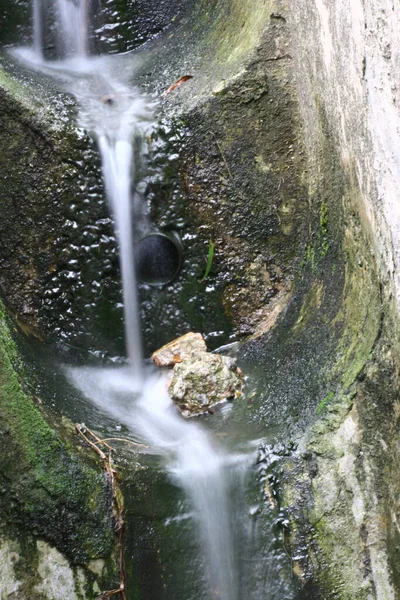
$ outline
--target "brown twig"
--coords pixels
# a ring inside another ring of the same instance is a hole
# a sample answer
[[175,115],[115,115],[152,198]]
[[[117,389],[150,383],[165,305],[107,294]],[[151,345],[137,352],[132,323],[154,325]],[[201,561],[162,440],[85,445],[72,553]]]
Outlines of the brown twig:
[[98,443],[104,443],[110,441],[118,441],[133,445],[134,446],[143,448],[148,449],[148,446],[133,441],[125,438],[112,437],[110,438],[105,438],[101,439]]
[[[76,431],[92,449],[96,452],[103,462],[103,467],[109,480],[112,492],[112,504],[113,514],[115,521],[115,533],[117,538],[120,579],[120,584],[119,588],[103,592],[100,598],[105,599],[120,593],[122,600],[126,600],[126,577],[124,565],[123,540],[124,527],[123,514],[123,504],[119,484],[119,479],[118,472],[113,468],[112,461],[112,451],[114,450],[107,442],[113,439],[117,440],[119,438],[111,438],[102,440],[92,431],[82,424],[75,424]],[[98,445],[103,445],[108,451],[107,455]]]

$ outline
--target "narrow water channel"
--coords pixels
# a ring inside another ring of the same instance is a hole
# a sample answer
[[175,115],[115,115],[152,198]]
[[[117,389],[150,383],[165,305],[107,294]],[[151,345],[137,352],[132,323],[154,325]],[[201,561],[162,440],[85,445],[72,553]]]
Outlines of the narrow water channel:
[[[67,377],[76,389],[106,416],[129,430],[131,436],[145,447],[140,459],[145,465],[156,458],[171,486],[180,490],[179,510],[164,521],[169,524],[190,523],[185,533],[174,545],[179,553],[170,568],[186,569],[187,577],[178,576],[167,592],[151,584],[139,598],[186,600],[241,600],[288,599],[293,597],[292,585],[285,581],[286,568],[280,551],[274,556],[273,520],[266,507],[261,491],[262,477],[255,464],[266,460],[268,450],[259,451],[260,441],[252,427],[235,433],[235,425],[228,435],[231,406],[222,410],[211,428],[200,420],[188,421],[181,417],[168,395],[165,380],[143,362],[134,251],[139,225],[133,217],[142,212],[134,206],[142,201],[135,189],[138,166],[142,163],[141,149],[144,137],[151,131],[157,107],[128,81],[118,75],[118,61],[90,55],[88,49],[89,13],[87,0],[55,0],[51,8],[57,33],[58,59],[50,61],[43,58],[42,38],[47,14],[40,0],[33,0],[34,36],[33,48],[19,51],[19,56],[33,67],[53,76],[77,99],[79,106],[78,123],[96,139],[101,158],[103,176],[118,245],[124,310],[126,356],[123,366],[67,368]],[[189,545],[187,531],[195,533]],[[220,422],[226,431],[217,429]]]

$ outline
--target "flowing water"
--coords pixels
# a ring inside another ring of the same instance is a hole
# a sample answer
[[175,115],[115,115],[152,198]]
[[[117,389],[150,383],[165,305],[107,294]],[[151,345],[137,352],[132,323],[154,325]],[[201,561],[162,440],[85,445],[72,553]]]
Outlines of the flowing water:
[[43,52],[42,45],[42,39],[43,35],[42,26],[41,3],[41,0],[33,0],[33,33],[34,31],[33,48],[34,52],[39,59],[42,59]]
[[146,452],[159,456],[168,475],[185,493],[190,503],[199,534],[204,573],[201,578],[207,582],[201,597],[218,600],[240,600],[245,597],[259,600],[266,597],[264,586],[251,589],[250,572],[243,575],[243,565],[249,557],[251,541],[254,532],[244,523],[250,509],[245,502],[245,482],[250,466],[255,460],[257,446],[250,444],[245,451],[229,451],[216,441],[215,434],[205,429],[200,422],[188,422],[181,417],[168,395],[165,380],[143,365],[135,271],[134,248],[135,235],[134,204],[139,201],[134,192],[136,165],[141,160],[140,149],[145,133],[151,125],[152,106],[131,84],[114,74],[114,69],[106,60],[88,56],[89,0],[54,0],[59,41],[64,60],[46,64],[42,57],[42,8],[39,0],[33,0],[35,64],[65,80],[70,91],[75,94],[80,106],[79,123],[96,138],[101,156],[104,181],[118,241],[123,293],[127,363],[124,367],[104,369],[86,368],[67,369],[69,380],[100,410],[128,428],[136,440],[147,447]]
[[[149,115],[149,108],[135,89],[126,87],[112,78],[97,73],[89,79],[75,85],[75,92],[81,104],[81,122],[96,135],[101,153],[104,179],[118,238],[123,292],[127,354],[129,365],[121,369],[77,369],[69,371],[69,376],[78,389],[103,411],[108,413],[117,421],[126,425],[138,441],[148,446],[150,452],[161,456],[168,473],[187,493],[194,509],[207,562],[207,575],[210,597],[225,600],[238,600],[233,553],[234,544],[231,531],[229,498],[233,490],[229,488],[228,471],[239,458],[230,456],[217,446],[209,433],[196,423],[189,423],[181,417],[168,395],[165,380],[143,369],[142,362],[134,262],[134,234],[132,224],[132,194],[135,152],[133,139],[139,139]],[[93,97],[93,82],[100,88],[107,82],[109,87],[106,102],[97,94]]]
[[127,354],[131,367],[137,379],[141,378],[142,357],[138,302],[137,298],[135,266],[134,260],[133,202],[136,197],[133,193],[133,178],[135,158],[134,145],[135,138],[140,141],[150,114],[149,108],[136,89],[128,87],[113,78],[111,74],[107,77],[96,69],[91,78],[75,83],[75,93],[80,101],[82,108],[80,117],[82,125],[94,134],[97,139],[101,155],[103,175],[111,212],[113,216],[119,247],[124,309],[125,335]]
[[58,27],[57,38],[61,50],[65,56],[70,56],[83,58],[87,55],[88,49],[89,6],[89,0],[57,0],[57,23]]
[[187,422],[180,416],[169,398],[164,379],[153,375],[145,377],[139,386],[128,366],[124,369],[74,369],[69,372],[72,381],[93,402],[117,421],[126,425],[134,434],[137,441],[148,445],[148,452],[159,455],[170,475],[188,495],[197,520],[204,555],[206,559],[206,570],[210,597],[225,600],[239,600],[237,574],[234,553],[236,537],[232,522],[232,497],[236,493],[236,505],[241,493],[239,485],[252,458],[251,454],[228,454],[220,448],[210,434],[196,422]]

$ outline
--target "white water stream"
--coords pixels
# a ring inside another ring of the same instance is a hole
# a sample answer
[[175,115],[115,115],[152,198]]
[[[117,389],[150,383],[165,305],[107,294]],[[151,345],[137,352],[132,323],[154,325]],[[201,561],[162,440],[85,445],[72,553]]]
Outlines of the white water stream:
[[[181,417],[168,395],[165,380],[156,374],[147,372],[142,367],[140,335],[134,266],[131,195],[134,156],[133,145],[134,135],[138,136],[144,125],[148,108],[135,90],[126,88],[112,79],[107,78],[113,100],[111,105],[87,95],[86,83],[78,87],[76,92],[82,106],[81,120],[94,131],[101,151],[104,179],[119,243],[124,305],[126,341],[129,366],[115,369],[75,369],[68,372],[74,384],[98,407],[129,428],[137,440],[148,446],[150,452],[160,455],[168,472],[190,498],[199,528],[206,568],[210,597],[222,600],[238,600],[236,574],[233,555],[234,545],[231,528],[230,494],[234,492],[229,486],[227,471],[239,458],[228,455],[216,445],[210,434],[203,429],[199,423],[188,422]],[[248,458],[241,457],[242,464]]]
[[42,8],[41,4],[41,0],[33,0],[33,48],[34,52],[39,59],[42,59],[43,55],[42,43],[42,34],[43,36],[42,27],[42,16],[41,12]]
[[130,366],[137,380],[141,380],[142,364],[141,337],[134,256],[133,215],[133,174],[135,170],[134,138],[138,147],[151,115],[150,109],[137,90],[124,84],[113,76],[102,62],[97,61],[91,66],[93,70],[90,77],[75,82],[74,91],[81,105],[80,121],[85,128],[93,133],[97,140],[101,155],[103,176],[106,190],[118,240],[123,294],[126,349]]
[[134,263],[134,245],[132,222],[132,194],[135,165],[137,141],[148,126],[152,108],[135,88],[114,76],[106,60],[87,57],[89,0],[54,0],[59,40],[66,61],[52,64],[43,61],[41,45],[42,28],[40,0],[33,0],[35,62],[46,70],[53,69],[58,75],[65,70],[70,89],[76,96],[80,105],[80,122],[97,140],[101,155],[104,180],[119,246],[124,306],[126,346],[128,363],[126,367],[111,369],[71,369],[68,374],[75,386],[99,408],[129,428],[136,440],[148,446],[148,451],[161,457],[167,471],[186,493],[194,510],[205,566],[204,579],[208,580],[208,597],[217,600],[239,600],[239,584],[235,558],[236,537],[233,525],[233,498],[241,495],[240,486],[252,455],[233,455],[223,450],[199,422],[188,422],[181,417],[168,395],[165,382],[160,376],[145,371],[142,365],[139,316]]
[[149,446],[148,451],[159,455],[170,475],[187,494],[190,499],[198,525],[209,590],[209,598],[223,600],[239,600],[237,573],[234,555],[236,538],[232,522],[232,509],[241,494],[240,486],[253,457],[247,454],[227,454],[215,443],[210,434],[197,422],[186,422],[179,414],[168,396],[164,379],[153,375],[145,378],[143,384],[138,385],[129,368],[121,369],[75,369],[70,371],[70,376],[75,385],[94,403],[133,432],[136,440]]
[[56,0],[57,17],[58,33],[57,38],[61,51],[67,56],[79,57],[83,58],[87,55],[88,49],[89,4],[89,0]]

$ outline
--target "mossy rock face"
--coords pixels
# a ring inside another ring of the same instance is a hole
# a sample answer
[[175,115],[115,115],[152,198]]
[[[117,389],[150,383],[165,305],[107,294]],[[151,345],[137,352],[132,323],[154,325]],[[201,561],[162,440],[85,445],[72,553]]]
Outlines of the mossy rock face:
[[[37,94],[44,93],[41,100],[30,100],[29,84],[23,80],[27,73],[22,71],[22,80],[18,83],[5,71],[1,71],[0,109],[2,122],[2,147],[0,162],[7,176],[2,179],[0,190],[0,209],[3,215],[0,232],[2,240],[0,252],[0,287],[3,299],[21,325],[26,328],[26,332],[41,337],[41,332],[57,326],[46,309],[50,299],[58,314],[57,318],[60,332],[71,302],[66,289],[57,289],[57,280],[69,278],[70,294],[79,289],[79,283],[73,275],[71,260],[71,244],[69,231],[75,227],[69,211],[71,205],[83,203],[86,196],[82,191],[82,185],[97,189],[98,185],[93,179],[96,175],[96,160],[92,166],[93,151],[84,135],[80,140],[68,122],[74,107],[73,101],[50,87],[47,91],[38,83]],[[50,109],[45,109],[47,101]]]
[[[293,276],[305,235],[306,198],[301,183],[301,148],[297,142],[295,103],[289,86],[284,90],[279,81],[283,68],[266,68],[261,59],[262,66],[249,66],[248,73],[209,102],[187,116],[186,124],[192,134],[185,151],[185,166],[182,176],[187,185],[187,198],[204,235],[215,241],[215,250],[213,284],[221,288],[223,305],[236,330],[242,334],[253,333],[262,313]],[[261,95],[256,93],[242,103],[237,100],[243,89],[262,89]],[[254,71],[259,70],[258,88]]]
[[[178,89],[179,100],[168,100],[169,106],[181,108],[183,130],[189,133],[182,146],[185,163],[179,172],[195,218],[205,226],[204,247],[211,238],[217,247],[211,281],[221,287],[223,304],[238,333],[253,333],[260,308],[272,309],[273,302],[268,300],[272,272],[281,287],[271,293],[276,296],[287,287],[291,290],[276,327],[260,340],[244,346],[242,354],[246,366],[257,363],[266,389],[259,404],[264,404],[265,423],[287,422],[289,433],[300,440],[300,449],[286,465],[283,503],[291,509],[293,556],[299,557],[294,569],[312,598],[394,597],[390,562],[396,526],[386,517],[393,504],[393,485],[387,477],[384,492],[379,491],[383,482],[379,474],[385,461],[378,444],[370,452],[363,427],[373,433],[373,421],[367,421],[360,407],[373,402],[359,382],[373,373],[397,387],[393,377],[397,358],[385,361],[384,323],[391,322],[397,332],[392,305],[384,305],[381,284],[385,279],[373,254],[374,236],[360,206],[360,192],[353,171],[338,155],[335,135],[320,101],[315,119],[312,157],[303,155],[296,97],[290,76],[290,61],[283,52],[277,64],[267,59],[277,56],[273,30],[285,41],[285,12],[280,5],[260,44],[259,62],[249,62],[241,74],[220,86],[214,85],[216,76],[210,75],[208,92],[204,90],[201,74]],[[380,446],[387,445],[395,457],[393,430],[387,429]],[[391,424],[394,417],[396,391],[387,395]],[[153,199],[153,218],[162,220],[162,202]],[[381,541],[376,540],[375,517],[384,528]],[[290,153],[282,160],[278,149],[293,146],[293,163]],[[269,125],[265,130],[254,120],[252,111]],[[280,197],[280,176],[287,185]],[[377,511],[374,498],[385,498]],[[383,423],[371,406],[367,412]],[[370,508],[357,510],[357,501]],[[269,251],[274,258],[274,268],[269,262]],[[274,99],[284,98],[280,106]]]
[[[335,279],[341,269],[343,276],[342,294],[336,294],[336,313],[325,314],[328,330],[338,332],[330,364],[326,364],[326,388],[315,408],[314,417],[299,434],[299,445],[290,458],[282,461],[284,476],[282,504],[287,508],[291,523],[290,539],[295,560],[294,568],[305,589],[313,590],[305,597],[349,600],[355,598],[397,598],[396,570],[393,566],[393,541],[397,537],[392,524],[399,507],[393,496],[393,461],[397,460],[398,448],[396,429],[398,384],[396,366],[398,358],[395,345],[397,327],[394,309],[390,303],[384,303],[381,274],[373,253],[373,233],[367,223],[357,213],[360,193],[351,172],[343,166],[334,151],[334,143],[322,110],[320,117],[319,159],[319,168],[310,168],[310,188],[318,198],[318,189],[324,190],[324,200],[328,208],[315,231],[312,244],[307,245],[304,264],[312,279],[321,278],[321,271],[332,253],[332,226],[341,242],[340,260],[335,267]],[[293,333],[298,336],[303,331],[310,331],[315,314],[323,310],[328,287],[326,278],[323,287],[316,279],[305,296]],[[341,218],[326,221],[326,215],[332,216],[335,205],[341,207]],[[329,243],[328,253],[324,252],[324,237]]]
[[108,337],[108,320],[113,321],[121,339],[123,328],[120,309],[116,308],[121,296],[115,238],[102,183],[100,160],[93,140],[76,126],[76,102],[71,96],[61,91],[57,83],[46,77],[33,73],[4,59],[4,69],[0,70],[0,111],[3,124],[0,161],[7,174],[0,185],[0,206],[3,216],[0,228],[2,243],[0,250],[0,290],[4,301],[25,333],[43,340],[64,341],[83,347],[102,347],[104,339]]
[[[7,325],[7,317],[2,309],[0,323],[0,409],[1,425],[0,448],[0,511],[2,523],[2,536],[19,544],[16,578],[24,581],[24,592],[27,598],[43,597],[31,590],[33,595],[28,594],[29,573],[34,571],[40,558],[36,542],[41,539],[46,540],[67,558],[60,562],[71,565],[69,571],[80,564],[82,585],[88,585],[88,598],[94,597],[93,585],[97,579],[97,589],[115,584],[116,567],[114,552],[114,525],[112,511],[112,496],[109,483],[98,467],[77,448],[76,441],[69,438],[64,428],[63,438],[49,426],[33,400],[22,387],[23,382],[14,369],[13,364],[18,364],[18,356]],[[103,559],[105,567],[97,577],[93,576],[89,568],[91,561]],[[40,584],[40,577],[32,577],[32,586]]]
[[[149,174],[140,185],[150,205],[153,222],[161,228],[180,233],[186,255],[182,273],[174,284],[158,290],[141,287],[143,326],[147,354],[191,328],[209,334],[211,347],[217,347],[233,338],[259,333],[270,326],[270,312],[286,305],[302,253],[307,231],[307,195],[303,182],[304,161],[296,96],[290,73],[289,39],[284,2],[277,1],[258,7],[255,15],[250,2],[232,7],[226,1],[204,10],[204,6],[188,5],[172,28],[172,50],[164,52],[164,41],[154,43],[136,77],[145,87],[168,86],[188,44],[186,66],[197,74],[165,103],[165,130],[158,133],[164,145],[160,158],[158,141],[149,144]],[[4,299],[27,331],[46,339],[50,332],[74,346],[123,352],[123,333],[115,239],[104,196],[98,159],[93,142],[72,125],[77,106],[69,96],[60,93],[47,78],[30,75],[6,62],[2,112],[5,126],[3,162],[11,165],[7,182],[1,191],[4,207],[16,226],[3,225],[4,242],[1,274]],[[237,38],[235,52],[231,47],[238,18],[247,19],[245,29],[252,26],[252,35]],[[210,240],[216,245],[210,276],[202,283]],[[38,85],[44,98],[36,106],[27,98]],[[208,48],[199,64],[192,39]],[[161,75],[157,83],[144,75],[150,70]],[[59,120],[56,106],[69,106]],[[188,34],[192,23],[196,23],[196,38]],[[31,125],[42,122],[35,135]],[[264,33],[260,23],[263,18],[268,23]],[[23,86],[6,74],[17,75]]]
[[292,523],[291,535],[293,554],[296,558],[296,570],[304,584],[312,583],[320,589],[323,597],[347,600],[355,598],[396,598],[398,586],[397,550],[398,534],[396,523],[399,508],[395,490],[398,486],[394,465],[398,460],[398,449],[393,447],[393,440],[398,437],[397,383],[390,345],[381,342],[377,346],[370,363],[366,365],[358,381],[348,393],[330,401],[324,415],[307,434],[305,444],[286,466],[287,475],[285,501],[289,507]]
[[[215,249],[211,272],[197,293],[202,295],[203,322],[192,324],[197,330],[205,331],[211,305],[221,307],[237,338],[262,332],[261,322],[268,328],[268,317],[274,305],[289,299],[292,280],[301,260],[308,229],[308,197],[303,183],[304,157],[301,139],[300,120],[288,53],[289,36],[284,2],[273,2],[257,7],[258,16],[266,25],[263,31],[253,20],[258,19],[246,1],[239,6],[222,2],[208,9],[193,7],[194,15],[203,10],[197,38],[189,46],[187,25],[177,23],[173,38],[181,41],[181,48],[173,41],[171,48],[155,45],[142,71],[153,69],[163,78],[157,85],[168,87],[181,58],[194,77],[166,97],[163,112],[168,127],[172,123],[171,146],[180,156],[174,163],[170,182],[150,183],[147,190],[153,221],[162,227],[178,229],[183,240],[187,261],[190,265],[187,281],[183,273],[181,298],[189,299],[193,293],[193,273],[200,279],[205,271],[209,242],[213,241]],[[241,15],[253,23],[252,48],[236,41],[230,61],[225,54],[228,47],[226,42]],[[193,55],[200,38],[205,44],[204,54],[199,58]],[[207,46],[211,38],[216,41],[212,50]],[[199,246],[204,255],[199,265]],[[194,16],[189,15],[188,24],[195,22]],[[226,12],[226,21],[222,28],[222,16]],[[182,56],[187,44],[187,55]],[[149,85],[143,74],[144,85]]]

